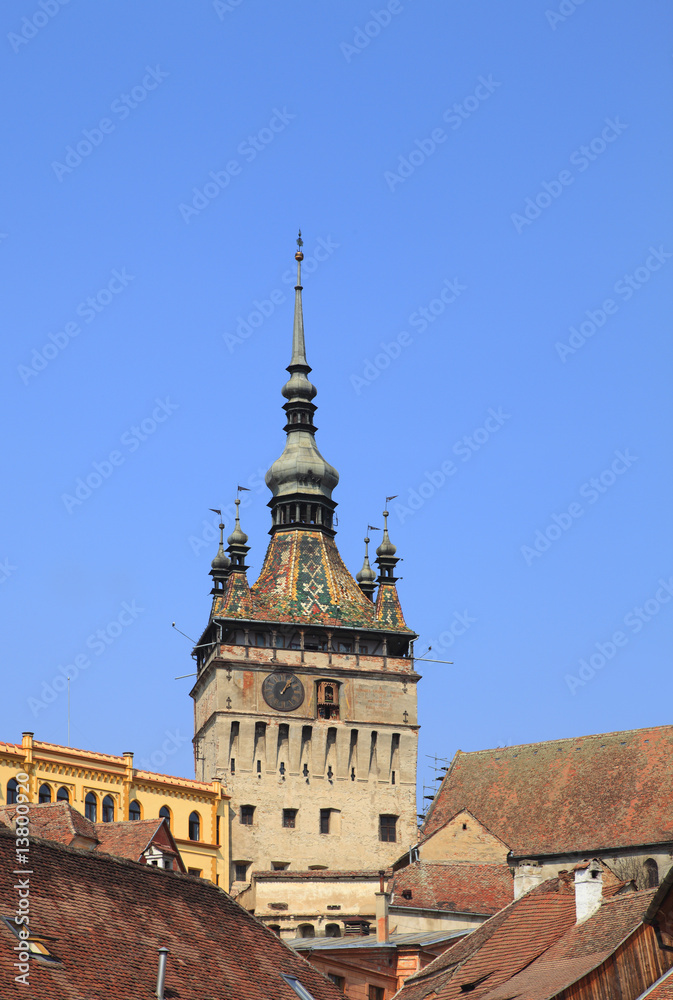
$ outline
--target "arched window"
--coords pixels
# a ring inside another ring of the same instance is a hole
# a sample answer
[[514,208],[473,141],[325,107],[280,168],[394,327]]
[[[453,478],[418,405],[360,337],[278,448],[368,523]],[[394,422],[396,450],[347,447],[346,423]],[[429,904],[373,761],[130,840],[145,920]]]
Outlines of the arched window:
[[314,925],[309,923],[300,924],[297,929],[297,933],[298,937],[303,938],[311,938],[315,937],[315,930]]
[[200,841],[200,815],[196,812],[192,812],[189,817],[189,839],[193,841]]
[[110,795],[106,795],[103,800],[102,807],[102,819],[104,823],[114,822],[115,816],[115,805],[114,800]]
[[18,787],[16,779],[12,778],[7,782],[6,801],[7,805],[16,804],[17,801]]
[[339,925],[335,923],[330,923],[325,926],[325,935],[328,937],[341,937],[341,930]]
[[171,812],[167,806],[162,806],[159,812],[159,817],[165,819],[167,824],[170,830],[171,822]]
[[92,822],[97,822],[97,796],[92,792],[88,792],[85,798],[85,817]]
[[643,866],[645,878],[645,888],[653,888],[659,885],[659,875],[657,862],[653,859],[648,859],[644,862]]
[[141,807],[139,802],[135,799],[130,802],[129,808],[129,819],[133,821],[141,819]]
[[64,802],[69,803],[69,792],[65,787],[61,786],[58,790],[56,800],[58,802]]
[[38,796],[38,801],[42,804],[46,803],[50,803],[52,799],[52,794],[51,787],[47,784],[42,784],[39,789]]
[[268,928],[279,936],[280,936],[280,925],[276,924],[270,924],[269,923]]

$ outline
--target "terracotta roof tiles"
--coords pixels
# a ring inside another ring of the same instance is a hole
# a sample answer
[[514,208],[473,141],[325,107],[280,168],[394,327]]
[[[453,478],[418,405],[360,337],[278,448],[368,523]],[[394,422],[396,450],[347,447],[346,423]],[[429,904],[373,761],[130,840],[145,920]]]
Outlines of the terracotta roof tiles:
[[[297,1000],[297,995],[281,974],[297,978],[316,1000],[343,1000],[342,995],[327,979],[215,885],[196,878],[141,865],[98,852],[76,850],[36,839],[30,846],[31,870],[40,874],[30,878],[30,933],[45,937],[56,964],[33,958],[29,963],[29,986],[15,982],[16,938],[4,921],[0,921],[2,1000],[125,1000],[149,1000],[155,993],[159,947],[168,948],[166,995],[186,1000]],[[14,836],[0,829],[0,896],[3,914],[12,915],[17,907]]]
[[[398,907],[436,909],[448,911],[492,915],[513,900],[513,880],[509,867],[505,865],[472,864],[464,862],[446,863],[436,863],[417,861],[395,872],[392,887],[391,905]],[[406,899],[404,893],[411,894]]]
[[421,833],[424,839],[433,834],[462,809],[467,809],[517,856],[597,852],[603,848],[673,842],[673,815],[669,807],[669,790],[673,781],[673,725],[653,728],[596,735],[465,753],[458,750],[435,798]]
[[566,875],[548,881],[507,906],[409,980],[398,995],[401,1000],[422,1000],[431,993],[441,1000],[455,1000],[470,991],[475,1000],[551,1000],[603,963],[641,924],[656,890],[617,895],[620,885],[614,885],[605,890],[603,903],[596,914],[576,927],[574,879]]

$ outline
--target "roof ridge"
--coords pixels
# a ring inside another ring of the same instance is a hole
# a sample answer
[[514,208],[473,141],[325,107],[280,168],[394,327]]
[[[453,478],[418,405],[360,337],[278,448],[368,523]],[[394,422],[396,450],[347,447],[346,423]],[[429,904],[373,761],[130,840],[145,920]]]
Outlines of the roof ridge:
[[673,724],[633,729],[619,730],[603,733],[596,733],[558,738],[519,744],[513,744],[501,747],[493,747],[470,751],[457,750],[455,755],[460,754],[472,756],[483,753],[490,753],[496,750],[504,751],[532,747],[538,747],[555,744],[571,742],[579,740],[583,741],[614,736],[627,735],[636,733],[653,732],[659,730],[670,730],[673,734]]

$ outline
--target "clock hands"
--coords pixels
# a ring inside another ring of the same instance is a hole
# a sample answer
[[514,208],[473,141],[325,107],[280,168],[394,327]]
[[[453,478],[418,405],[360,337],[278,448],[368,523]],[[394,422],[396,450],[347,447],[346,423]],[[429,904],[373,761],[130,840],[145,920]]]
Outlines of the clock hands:
[[293,678],[289,678],[286,683],[285,685],[280,692],[280,695],[284,694],[284,693],[291,684]]

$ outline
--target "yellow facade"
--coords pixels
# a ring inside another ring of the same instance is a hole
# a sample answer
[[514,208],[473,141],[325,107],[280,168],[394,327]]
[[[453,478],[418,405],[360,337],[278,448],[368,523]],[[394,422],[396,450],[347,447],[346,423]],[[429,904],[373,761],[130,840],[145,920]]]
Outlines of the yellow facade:
[[[159,818],[161,807],[168,808],[170,828],[187,869],[227,889],[229,885],[229,850],[228,795],[219,781],[206,782],[134,769],[132,752],[116,756],[66,747],[34,740],[32,733],[23,733],[22,744],[0,743],[0,805],[8,804],[8,783],[19,774],[28,774],[30,802],[40,802],[40,789],[45,796],[48,787],[52,803],[67,792],[69,803],[82,814],[86,814],[86,797],[93,795],[96,806],[96,821],[105,821],[103,809],[106,798],[106,814],[116,821],[130,819],[130,807],[135,801],[140,806],[140,819]],[[189,819],[198,814],[198,831]]]

